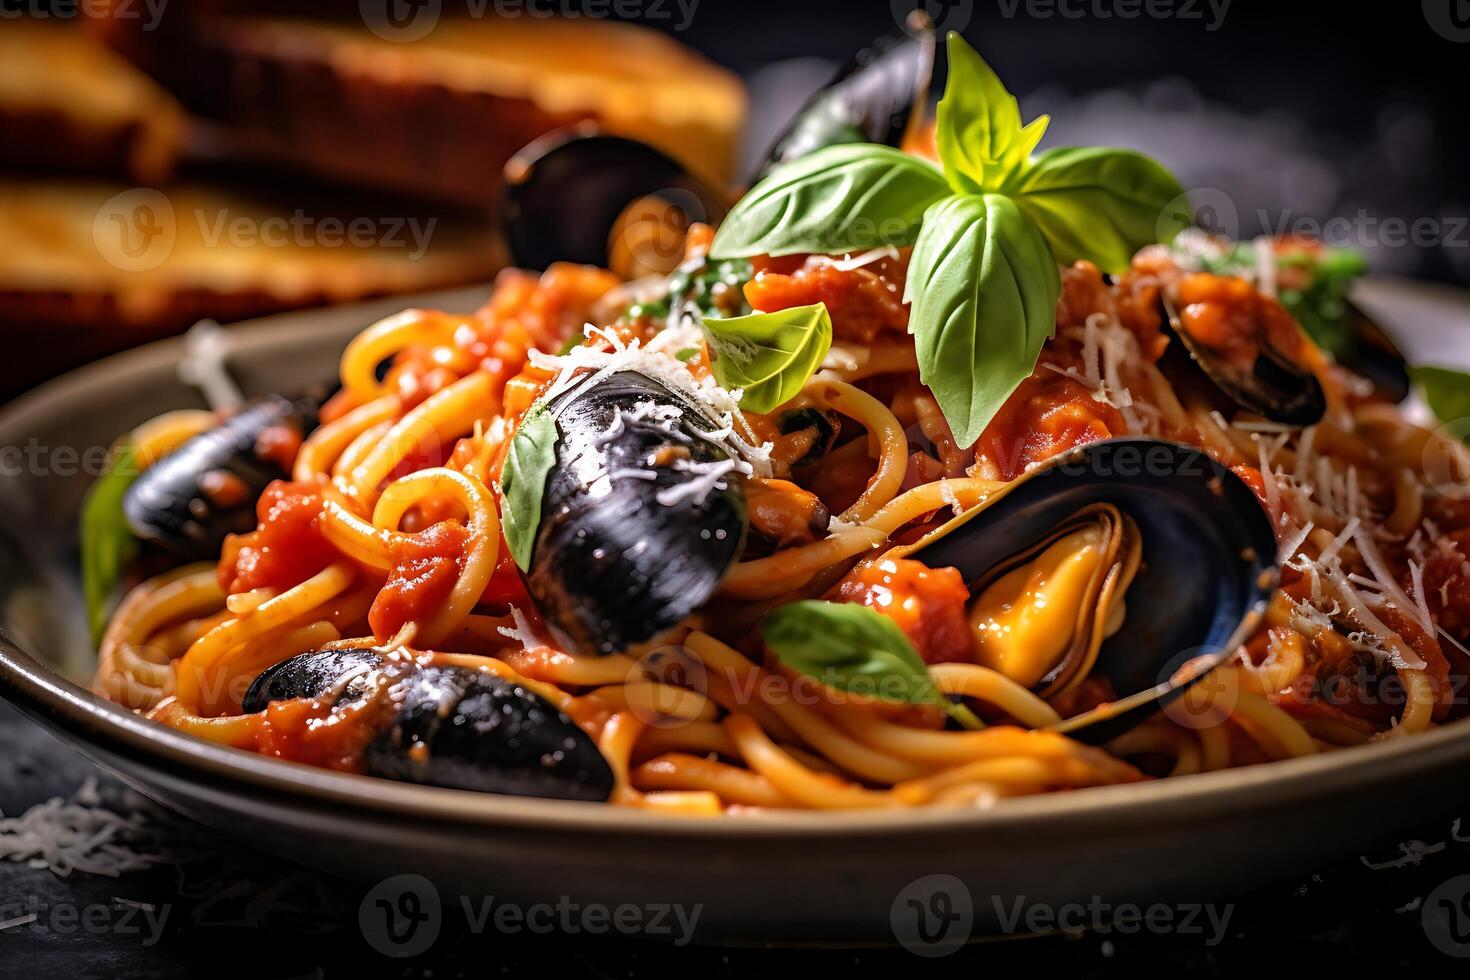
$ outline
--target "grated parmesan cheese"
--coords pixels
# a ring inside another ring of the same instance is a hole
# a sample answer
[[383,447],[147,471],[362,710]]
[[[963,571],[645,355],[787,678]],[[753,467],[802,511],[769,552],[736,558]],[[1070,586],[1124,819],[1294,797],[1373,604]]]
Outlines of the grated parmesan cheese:
[[0,859],[26,863],[32,867],[48,869],[60,877],[69,877],[74,871],[110,877],[179,861],[180,855],[164,850],[156,827],[141,814],[120,814],[103,806],[94,778],[90,776],[69,802],[57,796],[26,811],[18,817],[0,819]]

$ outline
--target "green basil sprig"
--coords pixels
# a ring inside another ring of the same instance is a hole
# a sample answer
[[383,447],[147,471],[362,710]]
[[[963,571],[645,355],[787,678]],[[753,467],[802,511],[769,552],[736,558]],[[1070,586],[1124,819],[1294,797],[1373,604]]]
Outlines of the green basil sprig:
[[850,144],[827,148],[778,167],[734,206],[715,238],[710,254],[714,259],[803,253],[840,254],[886,245],[915,247],[906,285],[922,380],[930,386],[959,443],[971,446],[1011,393],[1034,369],[1041,345],[1055,330],[1055,305],[1061,289],[1056,263],[1088,258],[1109,273],[1124,272],[1136,250],[1158,239],[1161,231],[1189,226],[1189,208],[1180,183],[1154,161],[1134,152],[1109,149],[1060,149],[1031,157],[1048,123],[1044,116],[1023,126],[1017,102],[982,59],[954,32],[948,38],[950,72],[937,115],[936,139],[942,170],[887,146]]
[[544,403],[538,403],[529,410],[518,427],[504,462],[500,479],[502,532],[516,565],[525,572],[528,568],[539,524],[546,479],[556,459],[555,447],[560,436],[555,420]]
[[1470,374],[1454,369],[1430,366],[1415,366],[1410,368],[1411,377],[1419,385],[1430,408],[1441,422],[1461,427],[1460,436],[1464,441],[1470,441],[1470,431],[1465,430],[1466,420],[1470,420]]
[[912,245],[925,209],[951,192],[943,174],[933,164],[890,147],[871,144],[845,144],[824,148],[779,167],[754,187],[731,210],[717,232],[708,255],[715,260],[809,253],[827,254],[865,250],[886,245]]
[[797,395],[825,358],[832,343],[832,324],[825,304],[818,303],[774,312],[703,321],[703,331],[714,358],[711,367],[719,386],[728,389],[743,389],[741,408],[762,413],[769,412]]
[[[926,216],[924,232],[911,257],[904,299],[911,303],[911,320],[938,326],[914,332],[922,381],[932,390],[952,430],[965,446],[973,443],[1019,382],[1032,373],[1041,348],[1055,330],[1055,310],[1060,284],[1057,267],[1039,230],[1008,197],[996,194],[956,196],[936,204]],[[977,370],[951,370],[952,365],[977,365]],[[1006,329],[989,329],[989,324],[1007,324]]]
[[965,705],[951,703],[938,689],[925,664],[898,625],[881,614],[860,604],[805,600],[778,607],[765,616],[760,627],[767,646],[788,666],[837,690],[894,701],[937,705],[966,727],[981,729],[983,725]]
[[135,447],[122,442],[113,449],[107,468],[88,489],[82,504],[80,518],[80,542],[82,583],[92,641],[99,644],[106,622],[108,601],[120,582],[124,571],[137,555],[140,546],[129,528],[123,510],[123,497],[139,474]]

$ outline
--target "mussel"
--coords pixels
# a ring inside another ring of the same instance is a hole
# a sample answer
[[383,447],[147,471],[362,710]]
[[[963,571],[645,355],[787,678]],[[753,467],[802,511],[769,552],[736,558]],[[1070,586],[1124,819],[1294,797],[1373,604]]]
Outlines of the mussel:
[[1347,347],[1338,357],[1340,363],[1374,384],[1377,394],[1395,403],[1404,401],[1413,389],[1406,358],[1386,331],[1358,305],[1349,300],[1345,301],[1349,340]]
[[744,492],[733,470],[736,461],[708,435],[716,427],[703,410],[662,383],[630,369],[573,389],[549,403],[559,430],[556,458],[545,485],[539,526],[525,581],[540,613],[562,644],[577,651],[600,653],[623,651],[655,639],[710,599],[740,552],[748,528]]
[[721,195],[660,150],[634,140],[598,132],[595,127],[582,125],[553,132],[527,145],[504,168],[500,219],[515,265],[542,270],[557,260],[611,267],[628,277],[672,271],[684,256],[683,231],[691,221],[718,223],[726,207]]
[[1167,329],[1178,340],[1193,362],[1210,382],[1237,405],[1271,420],[1291,425],[1308,426],[1320,421],[1326,410],[1326,397],[1320,382],[1311,370],[1274,346],[1265,330],[1258,331],[1255,354],[1247,366],[1200,341],[1185,328],[1173,303],[1165,295],[1161,300]]
[[286,462],[272,454],[272,448],[288,448],[315,427],[320,400],[310,395],[295,400],[273,394],[246,405],[213,428],[191,438],[142,473],[131,485],[123,500],[123,512],[131,531],[138,537],[191,560],[214,560],[227,534],[248,532],[256,526],[255,502],[272,480],[287,477]]
[[397,780],[483,792],[573,800],[606,801],[615,781],[610,767],[590,737],[569,718],[539,696],[496,675],[459,667],[425,666],[387,661],[368,649],[331,649],[303,653],[271,667],[254,680],[241,705],[248,714],[264,710],[273,700],[332,697],[334,712],[376,696],[386,699],[383,711],[367,713],[377,733],[363,750],[362,767],[368,774]]
[[[989,664],[1048,698],[1070,689],[1094,671],[1109,680],[1118,700],[1064,722],[1058,729],[1084,742],[1101,745],[1148,718],[1229,657],[1257,626],[1279,577],[1275,536],[1267,514],[1245,482],[1195,448],[1145,437],[1099,441],[1059,455],[1008,486],[1003,492],[933,531],[906,550],[905,556],[934,567],[954,566],[963,574],[972,595],[971,622]],[[1053,591],[1041,605],[1020,600],[1038,581]],[[997,640],[987,645],[985,633],[994,631]],[[1035,617],[1024,622],[1023,607]],[[1174,673],[1187,660],[1190,670]]]
[[774,167],[830,145],[865,141],[899,147],[913,126],[922,121],[933,67],[935,44],[932,25],[923,11],[914,11],[904,25],[879,38],[852,58],[823,89],[809,100],[777,138],[750,182],[757,182]]

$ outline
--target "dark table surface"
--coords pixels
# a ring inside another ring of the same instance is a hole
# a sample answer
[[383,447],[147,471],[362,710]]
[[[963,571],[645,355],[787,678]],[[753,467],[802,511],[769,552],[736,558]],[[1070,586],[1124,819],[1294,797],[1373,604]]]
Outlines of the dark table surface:
[[[622,938],[561,935],[501,935],[447,907],[439,936],[426,953],[409,959],[387,957],[365,938],[358,919],[366,894],[365,886],[332,880],[177,821],[165,826],[192,857],[116,878],[75,873],[65,879],[27,862],[0,861],[0,977],[356,977],[721,978],[760,974],[894,978],[921,973],[972,978],[1007,975],[1092,977],[1227,976],[1278,966],[1351,976],[1466,976],[1470,963],[1470,821],[1450,813],[1310,874],[1217,907],[1216,920],[1228,915],[1228,927],[1126,932],[1122,917],[1113,928],[976,943],[940,958],[923,959],[900,949],[831,951],[693,949]],[[0,810],[10,818],[54,796],[70,798],[93,776],[104,807],[123,813],[139,810],[154,820],[171,821],[65,745],[0,702]]]

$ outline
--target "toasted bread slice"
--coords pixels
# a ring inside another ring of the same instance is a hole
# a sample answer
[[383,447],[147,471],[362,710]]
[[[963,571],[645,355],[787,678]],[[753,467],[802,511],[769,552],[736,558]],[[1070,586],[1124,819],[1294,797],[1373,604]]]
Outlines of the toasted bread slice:
[[[156,72],[194,111],[219,124],[219,146],[226,155],[246,154],[362,186],[482,207],[496,199],[503,163],[533,139],[561,126],[591,120],[608,132],[644,140],[670,154],[706,180],[722,185],[730,177],[746,107],[740,80],[655,30],[610,21],[444,16],[423,38],[391,41],[357,20],[285,18],[241,13],[197,14],[187,29],[157,40],[148,58]],[[130,49],[129,38],[113,31],[113,42]]]
[[351,217],[274,208],[251,198],[195,184],[162,191],[101,183],[10,180],[0,181],[0,253],[9,257],[0,267],[0,339],[27,354],[0,367],[0,391],[9,393],[86,360],[179,331],[206,316],[225,322],[276,311],[458,285],[489,279],[503,264],[502,250],[484,224],[439,216]]
[[121,177],[145,184],[167,179],[178,157],[185,121],[181,107],[167,92],[89,34],[60,21],[6,20],[0,30],[0,168]]

